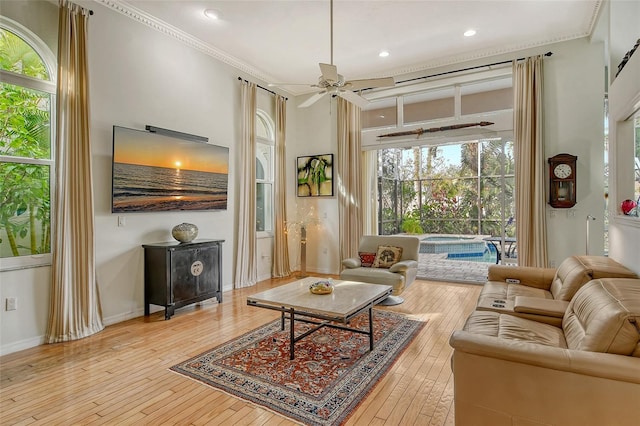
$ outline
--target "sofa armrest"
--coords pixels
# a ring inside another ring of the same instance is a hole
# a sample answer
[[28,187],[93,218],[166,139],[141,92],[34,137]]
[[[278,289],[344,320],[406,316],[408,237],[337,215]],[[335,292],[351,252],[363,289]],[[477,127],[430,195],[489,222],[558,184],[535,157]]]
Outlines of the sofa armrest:
[[566,349],[489,336],[458,330],[451,335],[449,343],[455,350],[470,354],[557,370],[570,372],[578,374],[640,384],[640,359],[636,357],[587,351]]
[[543,268],[519,266],[490,265],[488,271],[488,281],[493,281],[524,285],[526,286],[549,290],[556,272],[556,268]]
[[343,260],[342,261],[342,265],[346,268],[352,269],[355,268],[361,267],[361,260],[358,258],[348,258]]
[[418,262],[414,260],[403,260],[405,261],[400,261],[392,265],[389,269],[390,272],[403,272],[411,268],[417,268],[418,266]]
[[515,296],[513,312],[521,313],[525,313],[544,316],[560,318],[564,317],[564,315],[569,304],[569,302],[560,300],[547,299],[535,297]]

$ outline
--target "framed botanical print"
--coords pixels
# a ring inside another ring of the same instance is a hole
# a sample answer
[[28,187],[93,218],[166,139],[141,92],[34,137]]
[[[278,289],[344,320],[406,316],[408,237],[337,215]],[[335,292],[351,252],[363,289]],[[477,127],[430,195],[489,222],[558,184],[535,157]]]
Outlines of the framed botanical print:
[[333,196],[333,154],[325,154],[323,155],[314,155],[297,157],[297,196],[302,197]]

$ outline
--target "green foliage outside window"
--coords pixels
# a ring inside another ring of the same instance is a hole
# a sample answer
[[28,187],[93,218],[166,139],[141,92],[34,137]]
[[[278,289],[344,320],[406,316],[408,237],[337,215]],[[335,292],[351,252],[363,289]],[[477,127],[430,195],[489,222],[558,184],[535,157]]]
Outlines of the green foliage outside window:
[[[50,253],[50,186],[51,132],[50,124],[51,94],[21,86],[2,82],[0,86],[0,155],[3,159],[0,163],[0,250],[2,257],[10,257],[46,253]],[[11,73],[42,80],[50,79],[45,66],[39,55],[27,43],[9,31],[0,28],[0,68]]]
[[[451,145],[381,150],[380,155],[381,188],[380,195],[382,202],[380,215],[382,220],[381,233],[390,234],[401,232],[435,234],[501,235],[503,225],[507,236],[515,236],[514,211],[514,163],[512,143],[507,142],[503,153],[503,140],[497,139]],[[503,224],[503,207],[505,220]]]

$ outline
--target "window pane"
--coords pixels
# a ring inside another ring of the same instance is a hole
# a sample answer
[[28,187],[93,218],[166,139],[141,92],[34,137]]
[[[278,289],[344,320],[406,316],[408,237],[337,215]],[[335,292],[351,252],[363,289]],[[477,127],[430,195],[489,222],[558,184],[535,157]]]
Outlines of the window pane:
[[265,180],[273,180],[272,161],[272,146],[262,143],[257,143],[256,148],[257,165],[256,172],[256,179]]
[[362,126],[363,129],[369,128],[389,126],[395,126],[397,121],[397,107],[395,98],[391,99],[387,99],[380,101],[372,101],[369,106],[365,107],[361,112]]
[[4,29],[0,29],[0,68],[14,73],[44,80],[49,80],[49,76],[45,65],[43,61],[33,48],[32,48],[19,37],[11,32]]
[[257,186],[256,219],[256,231],[272,231],[272,185],[265,183],[258,183]]
[[49,159],[51,154],[50,123],[50,94],[5,83],[0,83],[0,117],[3,117],[3,124],[0,128],[0,155],[15,156],[42,159]]
[[410,123],[421,122],[426,121],[454,116],[454,88],[446,88],[418,94],[408,95],[404,97],[404,123]]
[[50,253],[50,167],[46,165],[41,165],[5,162],[0,162],[0,258]]

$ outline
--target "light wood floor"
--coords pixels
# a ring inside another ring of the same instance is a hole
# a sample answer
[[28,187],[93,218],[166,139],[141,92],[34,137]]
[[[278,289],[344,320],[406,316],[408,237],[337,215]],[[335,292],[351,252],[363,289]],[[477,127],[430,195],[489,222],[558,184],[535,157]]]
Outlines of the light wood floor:
[[[160,312],[110,326],[96,335],[77,341],[37,347],[1,357],[0,425],[40,424],[124,425],[128,424],[231,425],[290,425],[294,423],[271,412],[230,396],[168,370],[172,366],[278,317],[278,312],[246,306],[246,296],[292,280],[267,280],[252,288],[225,292],[223,304],[209,302],[179,310],[168,322]],[[383,308],[404,313],[429,321],[425,328],[349,419],[347,425],[453,425],[453,379],[450,367],[451,349],[447,342],[452,331],[460,328],[474,306],[481,286],[425,281],[416,281],[404,292],[405,304]]]

